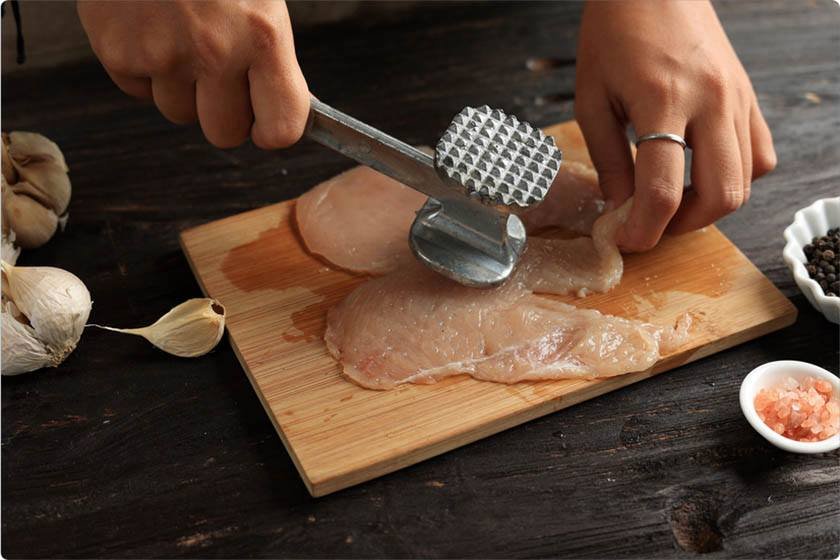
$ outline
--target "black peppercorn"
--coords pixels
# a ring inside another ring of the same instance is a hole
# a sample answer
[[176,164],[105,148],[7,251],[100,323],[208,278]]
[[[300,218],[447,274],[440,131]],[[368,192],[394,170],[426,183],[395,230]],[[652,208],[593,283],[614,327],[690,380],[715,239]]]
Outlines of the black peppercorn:
[[840,282],[838,278],[840,274],[840,227],[835,227],[828,230],[826,235],[814,238],[802,248],[806,258],[806,269],[810,277],[816,281],[827,295],[835,297],[840,291]]

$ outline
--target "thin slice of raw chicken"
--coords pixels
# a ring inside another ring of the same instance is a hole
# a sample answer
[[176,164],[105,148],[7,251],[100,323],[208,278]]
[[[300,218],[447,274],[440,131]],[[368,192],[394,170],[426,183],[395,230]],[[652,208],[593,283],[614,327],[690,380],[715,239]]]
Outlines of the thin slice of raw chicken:
[[576,293],[580,298],[591,292],[607,292],[620,282],[623,272],[623,260],[614,239],[620,226],[626,221],[632,202],[632,198],[616,210],[605,214],[596,220],[592,229],[592,236],[569,239],[554,239],[530,237],[526,250],[515,272],[515,278],[530,291],[549,294],[561,294]]
[[359,166],[321,183],[300,197],[296,203],[295,215],[298,227],[307,249],[339,267],[351,271],[381,274],[394,270],[414,259],[408,245],[408,233],[416,211],[425,203],[426,196],[368,167]]
[[607,377],[646,369],[655,364],[661,353],[682,343],[688,324],[665,328],[602,314],[594,310],[582,309],[534,295],[519,282],[511,281],[494,290],[479,290],[460,286],[415,263],[401,270],[362,284],[337,306],[329,311],[325,339],[329,351],[342,365],[344,374],[359,385],[372,389],[389,389],[404,383],[432,383],[444,377],[464,373],[479,379],[505,383],[543,379]]
[[[296,205],[296,221],[307,249],[343,269],[378,275],[394,270],[413,259],[407,240],[409,229],[417,210],[425,203],[425,196],[367,167],[356,167],[316,186],[298,199]],[[564,151],[564,161],[546,200],[522,217],[530,233],[555,228],[578,234],[589,234],[595,221],[604,209],[595,172],[576,122],[570,121],[551,128],[558,144]]]

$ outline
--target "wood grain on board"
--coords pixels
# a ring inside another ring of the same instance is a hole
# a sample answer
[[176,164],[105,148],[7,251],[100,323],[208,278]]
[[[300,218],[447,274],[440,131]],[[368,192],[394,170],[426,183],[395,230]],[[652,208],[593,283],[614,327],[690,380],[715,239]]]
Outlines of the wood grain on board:
[[689,344],[662,358],[651,370],[600,380],[565,380],[502,385],[459,376],[431,385],[408,385],[384,392],[362,389],[341,377],[339,365],[328,353],[323,340],[326,312],[365,278],[334,269],[304,249],[294,223],[294,201],[287,201],[190,229],[182,234],[182,246],[204,291],[226,305],[231,342],[256,391],[292,457],[311,494],[319,496],[368,480],[510,427],[673,368],[791,324],[796,318],[796,309],[716,227],[665,240],[652,252],[626,257],[626,271],[620,286],[612,292],[580,299],[570,296],[558,299],[611,314],[670,325],[684,312],[694,319]]

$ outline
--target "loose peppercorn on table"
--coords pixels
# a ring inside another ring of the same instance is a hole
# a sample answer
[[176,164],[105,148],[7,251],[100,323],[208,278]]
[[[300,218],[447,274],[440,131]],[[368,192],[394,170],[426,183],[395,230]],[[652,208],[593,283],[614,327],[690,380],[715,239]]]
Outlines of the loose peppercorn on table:
[[[174,359],[141,341],[89,330],[61,368],[2,380],[2,553],[7,557],[481,557],[679,557],[708,551],[716,557],[835,558],[840,548],[840,455],[794,456],[773,447],[751,429],[738,408],[740,380],[758,363],[779,359],[805,360],[837,373],[838,333],[799,293],[781,257],[782,233],[797,209],[836,193],[840,180],[840,60],[837,55],[840,12],[831,2],[773,1],[715,3],[720,17],[751,78],[774,136],[779,162],[776,172],[754,184],[750,204],[717,226],[799,308],[797,323],[781,331],[542,418],[367,483],[319,499],[309,496],[227,341],[203,359]],[[43,248],[23,254],[19,263],[67,268],[85,281],[94,297],[92,321],[119,326],[145,324],[200,291],[178,244],[179,231],[298,196],[303,190],[351,166],[351,162],[309,142],[283,152],[264,153],[249,145],[224,151],[208,147],[197,127],[177,127],[116,89],[95,59],[44,68],[3,69],[2,129],[39,131],[58,142],[67,157],[73,189],[68,228]],[[541,126],[573,118],[575,40],[581,6],[570,3],[419,4],[386,22],[358,20],[296,32],[296,47],[311,90],[346,111],[414,144],[430,144],[462,106],[488,103]],[[30,43],[30,63],[42,63]]]

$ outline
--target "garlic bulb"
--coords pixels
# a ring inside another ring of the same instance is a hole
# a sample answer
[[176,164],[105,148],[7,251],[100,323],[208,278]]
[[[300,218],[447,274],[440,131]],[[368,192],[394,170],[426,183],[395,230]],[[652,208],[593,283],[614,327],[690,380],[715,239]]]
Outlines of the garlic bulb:
[[172,309],[153,324],[146,327],[123,329],[97,325],[88,325],[112,331],[141,336],[163,351],[182,357],[196,357],[207,353],[217,345],[223,334],[225,323],[225,309],[217,300],[206,298],[189,299]]
[[22,373],[48,366],[57,366],[74,350],[81,336],[92,306],[89,292],[81,280],[70,272],[50,267],[16,267],[2,260],[3,292],[2,329],[2,373],[7,376]]
[[27,249],[40,246],[50,239],[55,232],[59,220],[66,212],[71,196],[71,186],[64,157],[57,145],[42,135],[29,132],[2,133],[2,174],[3,232],[13,231],[16,235],[16,244]]

